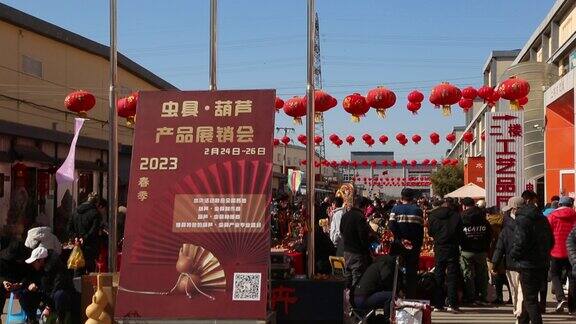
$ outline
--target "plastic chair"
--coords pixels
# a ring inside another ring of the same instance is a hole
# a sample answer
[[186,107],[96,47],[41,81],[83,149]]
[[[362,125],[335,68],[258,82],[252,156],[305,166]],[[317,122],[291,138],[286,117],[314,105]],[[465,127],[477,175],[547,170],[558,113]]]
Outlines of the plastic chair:
[[10,296],[8,306],[7,315],[7,319],[6,323],[9,324],[16,324],[25,323],[27,318],[27,317],[22,307],[19,313],[12,313],[15,298],[14,293],[11,293]]

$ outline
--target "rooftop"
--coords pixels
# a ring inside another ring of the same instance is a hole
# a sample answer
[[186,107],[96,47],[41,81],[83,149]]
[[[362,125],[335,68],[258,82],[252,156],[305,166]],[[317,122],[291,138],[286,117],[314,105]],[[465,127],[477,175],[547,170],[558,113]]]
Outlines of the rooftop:
[[[4,4],[0,3],[0,20],[57,41],[74,47],[109,60],[110,52],[110,48],[80,35],[30,15]],[[160,89],[177,89],[176,87],[130,59],[122,54],[118,52],[118,66],[126,70]]]

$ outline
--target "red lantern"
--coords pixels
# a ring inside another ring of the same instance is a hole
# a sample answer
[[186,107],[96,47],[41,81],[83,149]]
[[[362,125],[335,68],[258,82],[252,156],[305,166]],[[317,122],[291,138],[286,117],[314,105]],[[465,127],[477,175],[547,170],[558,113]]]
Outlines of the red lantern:
[[481,140],[484,141],[485,141],[486,137],[485,132],[482,132],[481,136]]
[[354,143],[355,139],[355,137],[351,135],[350,135],[346,137],[346,142],[350,145],[352,145]]
[[343,143],[343,141],[339,138],[334,142],[333,143],[338,147],[340,147]]
[[434,132],[429,135],[431,143],[434,145],[437,145],[440,141],[440,135],[438,133]]
[[302,97],[295,96],[289,99],[288,99],[283,108],[283,109],[287,116],[293,117],[294,123],[299,125],[303,124],[301,118],[306,115],[306,100]]
[[447,82],[443,82],[432,89],[430,96],[430,102],[437,107],[442,107],[444,116],[449,116],[451,113],[451,105],[458,103],[462,96],[461,90]]
[[352,115],[351,120],[354,122],[359,122],[361,117],[365,115],[369,111],[370,107],[363,96],[357,93],[348,96],[344,99],[343,103],[343,107],[345,111]]
[[339,166],[339,163],[336,161],[331,161],[330,164],[331,167],[335,168]]
[[287,136],[283,136],[281,139],[281,141],[284,145],[288,145],[290,143],[291,139]]
[[409,102],[421,103],[424,99],[424,94],[421,92],[417,90],[413,90],[408,94],[407,98]]
[[473,101],[478,95],[478,91],[473,87],[470,86],[463,89],[462,90],[462,97]]
[[390,164],[392,167],[396,167],[397,165],[397,161],[396,160],[392,160],[391,159]]
[[369,141],[369,139],[373,138],[370,136],[372,135],[365,133],[367,134],[363,134],[362,138],[365,142]]
[[280,144],[280,140],[276,138],[273,139],[273,144],[274,146],[278,146]]
[[301,160],[300,163],[302,165],[306,165],[307,164],[306,160]]
[[373,147],[371,146],[375,144],[375,140],[372,138],[370,138],[366,143],[369,147]]
[[353,161],[349,164],[353,167],[356,168],[358,165],[358,161]]
[[369,162],[367,160],[363,160],[361,163],[361,165],[366,167],[369,166]]
[[87,112],[93,108],[96,102],[95,96],[89,92],[83,90],[79,90],[71,93],[65,97],[64,104],[68,110],[77,113],[81,117],[87,117]]
[[277,112],[283,108],[284,106],[284,102],[281,98],[276,96],[275,101],[275,108]]
[[420,135],[416,134],[412,136],[412,141],[416,144],[418,144],[421,140],[422,139]]
[[322,165],[321,162],[317,161],[315,161],[314,164],[315,167],[317,168],[321,166]]
[[382,160],[381,162],[382,166],[386,166],[384,167],[388,166],[388,161],[386,160]]
[[407,167],[408,161],[405,159],[404,159],[401,161],[401,165],[405,167],[406,165]]
[[462,136],[463,141],[467,143],[471,143],[474,139],[474,136],[472,132],[468,131],[466,131]]
[[437,164],[437,160],[433,159],[431,160],[430,161],[430,165],[432,166],[436,166]]
[[410,163],[411,166],[413,167],[417,166],[417,161],[415,160],[411,160]]
[[330,162],[326,160],[323,160],[321,163],[321,165],[326,167],[330,166]]
[[487,105],[490,107],[494,107],[498,101],[499,101],[500,97],[499,93],[496,91],[494,91],[491,96],[487,99]]
[[430,160],[428,159],[424,159],[422,162],[423,165],[429,165],[430,164]]
[[339,139],[339,136],[335,134],[331,134],[329,137],[329,140],[334,143],[336,141]]
[[446,140],[451,143],[453,144],[456,140],[456,135],[453,133],[449,133],[451,134],[446,135]]
[[369,106],[376,109],[378,114],[381,118],[385,118],[386,110],[390,108],[395,104],[396,100],[396,96],[394,92],[384,87],[378,87],[371,90],[367,93],[366,100]]
[[518,99],[517,102],[520,108],[524,108],[522,107],[525,106],[528,102],[529,101],[527,97],[525,97]]
[[340,163],[341,166],[345,166],[344,167],[349,165],[349,161],[345,160],[342,160]]
[[307,136],[303,134],[299,134],[301,135],[298,135],[297,140],[302,144],[306,146],[307,144]]
[[371,167],[376,167],[377,165],[377,161],[373,160],[370,162]]
[[319,145],[321,144],[323,140],[321,136],[317,135],[315,136],[314,137],[314,141],[315,145]]
[[132,126],[135,121],[136,112],[138,99],[138,93],[136,92],[127,97],[119,99],[117,102],[117,112],[120,117],[126,118],[128,126]]
[[419,102],[408,102],[407,104],[407,108],[412,114],[416,115],[418,111],[421,107],[421,103]]
[[457,159],[453,159],[450,161],[450,165],[455,166],[457,166],[459,162]]
[[398,133],[396,136],[396,138],[398,142],[402,142],[405,138],[406,140],[406,135],[402,133]]
[[472,108],[474,103],[473,100],[465,98],[461,98],[463,99],[460,99],[459,103],[458,103],[460,107],[465,111],[463,112],[467,112]]
[[12,167],[14,171],[14,174],[15,178],[19,179],[26,178],[27,174],[27,171],[28,167],[24,164],[19,162],[19,163],[14,164]]
[[336,106],[338,101],[326,92],[322,90],[315,90],[314,98],[315,122],[320,122],[322,119],[322,113]]
[[492,97],[494,90],[493,88],[487,85],[485,85],[478,89],[477,94],[480,98],[482,98],[485,103],[487,102],[490,97]]
[[386,135],[382,135],[379,137],[379,141],[383,144],[385,145],[389,139]]
[[498,88],[498,93],[502,98],[510,101],[512,111],[513,110],[518,110],[522,108],[518,101],[522,98],[527,97],[530,91],[530,84],[525,80],[514,76],[502,82]]

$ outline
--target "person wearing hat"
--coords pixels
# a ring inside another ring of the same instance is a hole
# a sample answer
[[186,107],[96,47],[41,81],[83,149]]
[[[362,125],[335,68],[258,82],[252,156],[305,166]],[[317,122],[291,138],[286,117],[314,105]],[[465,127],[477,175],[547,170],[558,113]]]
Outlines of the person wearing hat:
[[476,206],[474,201],[470,196],[462,199],[463,210],[462,215],[462,238],[460,243],[461,249],[461,264],[464,280],[464,302],[471,303],[476,303],[484,306],[488,305],[487,299],[488,295],[487,291],[488,287],[488,271],[486,259],[490,245],[492,233],[491,227],[486,218],[485,212]]
[[423,225],[424,225],[423,212],[414,201],[417,192],[410,188],[404,188],[401,192],[401,203],[393,207],[390,214],[389,223],[389,227],[394,235],[394,253],[400,255],[406,269],[406,273],[405,277],[407,298],[415,298],[416,294],[417,273],[419,262],[419,257],[423,241],[424,232]]
[[512,243],[511,256],[518,266],[520,274],[520,280],[523,296],[522,308],[524,311],[519,318],[520,323],[529,323],[538,324],[542,323],[542,311],[539,300],[539,295],[544,283],[547,284],[548,270],[550,263],[550,253],[554,245],[554,239],[549,222],[532,200],[529,200],[527,204],[519,208],[516,213],[516,226]]
[[[576,212],[574,209],[574,200],[569,197],[561,197],[559,201],[559,207],[551,213],[547,218],[551,226],[555,244],[551,252],[550,271],[553,291],[558,303],[556,310],[558,312],[563,311],[564,307],[567,306],[570,313],[576,311],[576,283],[572,274],[572,268],[569,261],[567,247],[565,243],[570,232],[576,224]],[[565,295],[561,278],[563,272],[566,272],[569,283],[568,299]]]
[[73,313],[77,312],[79,307],[77,295],[75,291],[71,275],[61,261],[58,255],[52,254],[43,246],[39,246],[31,252],[30,257],[24,261],[30,266],[28,277],[23,280],[20,298],[20,304],[28,318],[27,323],[37,323],[36,314],[42,303],[45,305],[43,315],[49,316],[53,311],[61,322],[68,316],[75,317]]
[[520,316],[522,309],[522,292],[520,286],[520,278],[519,269],[516,263],[511,257],[512,243],[516,226],[516,213],[518,209],[524,205],[524,199],[521,197],[511,197],[502,209],[504,216],[503,225],[492,258],[492,262],[495,268],[497,267],[504,266],[506,273],[506,277],[510,287],[514,314],[518,317]]

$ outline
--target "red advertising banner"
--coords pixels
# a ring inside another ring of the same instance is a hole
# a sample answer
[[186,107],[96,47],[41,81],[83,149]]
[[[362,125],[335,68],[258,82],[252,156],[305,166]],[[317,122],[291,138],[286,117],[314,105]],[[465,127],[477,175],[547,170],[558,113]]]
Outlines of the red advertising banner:
[[485,187],[485,157],[468,157],[466,163],[464,167],[464,184],[473,183],[483,188]]
[[115,318],[168,319],[265,319],[267,309],[267,288],[270,253],[269,204],[271,192],[274,113],[275,90],[237,91],[175,91],[141,92],[139,97],[137,126],[135,132],[121,273],[115,313]]

